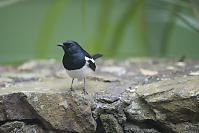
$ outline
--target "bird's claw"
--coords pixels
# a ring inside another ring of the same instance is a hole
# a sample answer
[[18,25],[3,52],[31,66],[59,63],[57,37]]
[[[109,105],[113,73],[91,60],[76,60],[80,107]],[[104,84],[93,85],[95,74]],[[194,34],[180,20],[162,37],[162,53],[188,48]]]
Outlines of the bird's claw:
[[75,90],[72,88],[70,88],[70,91],[73,92]]
[[82,93],[85,95],[88,95],[88,93],[84,88]]

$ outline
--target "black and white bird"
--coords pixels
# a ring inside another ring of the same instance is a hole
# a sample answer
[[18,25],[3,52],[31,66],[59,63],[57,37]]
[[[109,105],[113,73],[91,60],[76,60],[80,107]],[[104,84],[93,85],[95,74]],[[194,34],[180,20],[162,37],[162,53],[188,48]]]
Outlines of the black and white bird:
[[70,90],[73,91],[72,85],[75,78],[79,80],[84,80],[84,85],[83,92],[84,94],[88,94],[86,90],[85,83],[86,77],[91,69],[91,71],[95,71],[96,67],[95,62],[96,59],[102,56],[101,54],[97,54],[90,56],[77,42],[70,40],[69,40],[59,44],[56,45],[62,47],[64,51],[64,55],[62,61],[64,67],[67,71],[67,72],[72,79]]

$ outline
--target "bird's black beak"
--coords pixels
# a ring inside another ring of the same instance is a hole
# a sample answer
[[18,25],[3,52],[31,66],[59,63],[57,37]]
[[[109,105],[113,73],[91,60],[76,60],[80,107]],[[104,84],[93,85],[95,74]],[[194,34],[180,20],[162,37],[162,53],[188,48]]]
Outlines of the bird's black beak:
[[62,47],[64,46],[62,43],[60,43],[58,44],[56,45]]

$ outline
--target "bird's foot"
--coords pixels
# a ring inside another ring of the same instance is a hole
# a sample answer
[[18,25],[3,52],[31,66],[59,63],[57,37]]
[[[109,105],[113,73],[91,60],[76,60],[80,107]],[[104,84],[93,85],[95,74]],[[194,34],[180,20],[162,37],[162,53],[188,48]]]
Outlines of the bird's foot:
[[71,87],[70,90],[72,92],[75,90]]
[[87,93],[86,88],[85,90],[84,88],[82,93],[85,95],[88,95],[88,91]]

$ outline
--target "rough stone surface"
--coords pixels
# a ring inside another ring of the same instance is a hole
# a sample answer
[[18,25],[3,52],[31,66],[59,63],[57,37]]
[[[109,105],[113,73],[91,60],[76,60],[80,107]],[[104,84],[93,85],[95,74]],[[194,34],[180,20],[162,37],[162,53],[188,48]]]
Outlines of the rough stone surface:
[[107,133],[123,133],[123,131],[122,127],[118,124],[117,120],[113,115],[109,114],[101,114],[100,117],[100,119],[106,132]]
[[45,132],[40,126],[36,125],[28,125],[23,122],[17,121],[13,121],[15,122],[8,122],[0,126],[0,133],[45,133]]
[[4,117],[0,118],[4,121],[15,120],[38,119],[37,120],[41,121],[41,122],[45,128],[50,130],[51,129],[64,131],[77,132],[94,132],[96,128],[96,125],[91,113],[91,110],[89,102],[86,98],[78,96],[78,95],[71,93],[34,93],[26,92],[24,93],[16,93],[0,96],[2,100],[2,109],[3,111],[1,115]]
[[142,123],[136,124],[138,125],[130,123],[126,123],[124,126],[124,129],[125,133],[160,133],[160,132],[153,128],[152,128],[146,124]]
[[85,98],[75,94],[71,93],[66,93],[36,94],[31,93],[31,94],[27,95],[27,100],[29,104],[36,112],[35,113],[41,117],[37,117],[43,124],[44,122],[44,126],[49,129],[54,129],[73,132],[94,132],[96,128],[96,125],[91,113],[91,110],[89,101]]
[[[144,86],[138,87],[137,92],[146,103],[150,106],[152,111],[154,112],[155,120],[158,121],[162,122],[162,124],[170,128],[174,131],[180,132],[183,129],[177,128],[181,126],[180,125],[184,125],[184,122],[190,122],[190,121],[194,122],[199,120],[199,98],[198,100],[199,94],[199,75],[194,77],[178,78],[174,80],[162,81],[155,83],[149,84]],[[193,129],[196,126],[192,126]],[[198,131],[198,128],[194,129]],[[190,127],[188,125],[188,127],[186,129]],[[179,125],[180,122],[181,124]]]
[[53,60],[30,61],[18,66],[0,66],[0,133],[8,132],[15,133],[66,133],[111,133],[115,132],[128,133],[199,133],[199,127],[199,60],[185,60],[185,62],[179,62],[175,60],[167,59],[158,59],[129,59],[124,61],[112,60],[97,60],[97,71],[89,76],[86,81],[86,87],[89,94],[85,96],[82,94],[83,82],[75,80],[73,88],[76,90],[73,92],[69,92],[71,80],[63,68],[60,62]]

